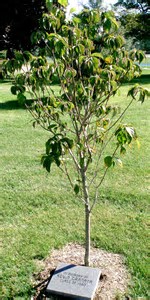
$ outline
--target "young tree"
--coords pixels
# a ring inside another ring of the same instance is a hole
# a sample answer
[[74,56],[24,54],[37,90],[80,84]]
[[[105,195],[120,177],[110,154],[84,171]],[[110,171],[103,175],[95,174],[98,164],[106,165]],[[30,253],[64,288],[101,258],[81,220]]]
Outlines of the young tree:
[[[19,70],[23,64],[27,64],[28,71],[24,73],[17,73],[14,83],[11,89],[12,93],[18,96],[18,100],[25,100],[25,91],[28,90],[32,96],[36,99],[32,107],[28,108],[34,119],[34,125],[39,124],[43,129],[48,131],[50,136],[46,143],[46,151],[42,158],[42,162],[43,166],[48,172],[52,172],[52,165],[56,164],[67,177],[74,191],[83,203],[85,211],[85,266],[90,265],[90,219],[93,209],[98,201],[100,201],[100,187],[109,169],[116,164],[121,164],[120,155],[125,153],[130,143],[137,138],[134,128],[121,122],[127,110],[137,97],[143,102],[148,91],[137,85],[131,88],[128,93],[129,101],[125,109],[122,112],[113,102],[113,97],[117,92],[123,82],[128,81],[141,74],[141,70],[137,62],[142,60],[144,56],[142,52],[134,50],[129,52],[125,51],[124,46],[124,38],[116,34],[118,25],[112,13],[104,12],[100,13],[96,10],[86,10],[81,13],[85,17],[80,19],[76,17],[64,24],[65,12],[54,6],[51,12],[43,17],[43,29],[50,25],[53,32],[48,34],[46,30],[37,33],[32,37],[38,45],[42,39],[44,42],[44,47],[39,49],[39,56],[34,56],[28,52],[15,52],[15,59],[6,62],[6,70],[11,73],[17,69]],[[57,76],[60,86],[60,91],[56,93],[53,87],[53,82]],[[70,162],[69,157],[71,157],[72,164],[70,168],[74,168],[74,177],[70,175],[69,168]],[[100,48],[99,53],[97,50],[94,40],[99,40]],[[91,190],[93,186],[96,196],[92,195]],[[86,26],[78,26],[82,19],[84,25]],[[109,154],[107,146],[111,144],[111,149]]]

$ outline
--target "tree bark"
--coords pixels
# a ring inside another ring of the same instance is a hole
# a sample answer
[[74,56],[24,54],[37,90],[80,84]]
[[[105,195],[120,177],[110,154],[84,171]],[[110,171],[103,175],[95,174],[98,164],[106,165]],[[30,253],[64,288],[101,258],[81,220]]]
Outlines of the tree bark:
[[84,262],[85,266],[90,266],[90,208],[89,195],[87,183],[86,172],[84,166],[81,170],[82,184],[84,197],[85,207],[85,255]]
[[85,256],[84,260],[85,266],[90,266],[90,213],[88,205],[85,204]]

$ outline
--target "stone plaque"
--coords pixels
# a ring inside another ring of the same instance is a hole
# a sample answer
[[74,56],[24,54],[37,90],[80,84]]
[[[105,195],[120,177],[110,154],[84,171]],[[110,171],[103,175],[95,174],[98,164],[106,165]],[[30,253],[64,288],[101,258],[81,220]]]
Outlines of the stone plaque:
[[82,266],[77,266],[77,265],[61,263],[57,268],[54,273],[48,285],[46,290],[48,295],[53,294],[60,295],[76,299],[89,300],[93,299],[98,283],[100,276],[101,272],[98,268],[94,268]]

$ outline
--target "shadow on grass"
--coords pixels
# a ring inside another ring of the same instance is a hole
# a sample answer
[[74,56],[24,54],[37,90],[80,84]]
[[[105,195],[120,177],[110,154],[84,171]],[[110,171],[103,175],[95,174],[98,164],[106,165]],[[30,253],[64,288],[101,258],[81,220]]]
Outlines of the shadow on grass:
[[144,74],[139,77],[132,80],[133,81],[123,83],[123,85],[133,85],[137,83],[138,83],[142,85],[146,84],[150,84],[150,74]]
[[[22,109],[27,109],[26,105],[27,106],[31,106],[33,102],[33,100],[32,99],[28,99],[24,104],[19,103],[18,100],[9,100],[5,102],[1,103],[0,104],[0,110],[5,110]],[[133,80],[129,82],[123,83],[123,86],[129,85],[133,85],[137,83],[138,83],[142,85],[146,84],[150,84],[150,74],[142,74],[141,77],[133,79]],[[0,80],[0,84],[7,83],[11,83],[11,80],[5,79]]]
[[12,80],[10,79],[8,79],[0,78],[0,84],[8,83],[12,84]]
[[33,101],[34,100],[30,99],[28,100],[23,104],[19,103],[18,100],[11,100],[1,103],[0,104],[0,110],[7,110],[22,109],[27,109],[27,106],[31,106],[33,102]]

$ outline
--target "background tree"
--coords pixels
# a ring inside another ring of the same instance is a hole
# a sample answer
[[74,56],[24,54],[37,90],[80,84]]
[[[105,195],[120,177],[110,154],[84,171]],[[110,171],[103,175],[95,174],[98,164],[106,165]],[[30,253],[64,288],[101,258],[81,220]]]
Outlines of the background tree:
[[100,9],[102,5],[103,0],[88,0],[88,6],[93,9]]
[[38,29],[39,25],[39,20],[46,9],[46,0],[21,0],[23,1],[17,0],[6,0],[0,2],[0,50],[8,50],[8,56],[12,56],[13,49],[21,50],[26,49],[30,50],[32,46],[30,37],[32,32]]
[[145,1],[143,0],[139,1],[129,0],[119,0],[114,6],[119,8],[119,15],[120,15],[119,19],[123,28],[125,32],[125,37],[128,38],[132,38],[136,46],[137,47],[147,51],[148,53],[150,50],[150,2],[149,0]]
[[128,10],[129,9],[135,9],[140,11],[140,13],[148,13],[150,10],[150,0],[119,0],[119,2],[118,0],[114,6],[119,6],[123,7]]
[[[29,91],[32,96],[37,98],[32,107],[28,107],[34,119],[34,126],[38,124],[49,133],[49,137],[46,143],[46,151],[42,158],[42,162],[43,166],[48,172],[52,172],[52,165],[56,164],[68,179],[72,188],[83,204],[85,212],[85,265],[90,265],[90,218],[97,201],[100,201],[100,187],[109,169],[117,164],[121,165],[120,155],[125,153],[129,144],[138,138],[133,127],[121,122],[125,113],[139,94],[139,99],[142,103],[149,92],[137,85],[131,88],[128,94],[129,101],[126,107],[121,111],[113,102],[112,98],[117,92],[123,82],[131,80],[135,76],[139,76],[141,72],[137,62],[141,62],[144,56],[141,51],[134,50],[129,52],[125,51],[124,46],[124,40],[122,36],[115,34],[118,29],[118,25],[114,17],[110,13],[93,10],[86,11],[86,17],[83,19],[85,23],[84,29],[79,28],[80,19],[76,17],[69,22],[64,24],[64,20],[65,12],[54,6],[49,15],[49,21],[53,29],[53,33],[43,32],[43,40],[45,37],[45,47],[42,51],[42,56],[35,56],[25,50],[25,53],[15,52],[15,59],[7,61],[5,66],[8,73],[13,73],[17,68],[18,72],[23,64],[31,65],[26,73],[17,73],[14,79],[14,84],[11,90],[13,94],[17,95],[19,100],[26,100],[25,91]],[[93,42],[100,35],[102,42],[101,51],[97,52],[95,45]],[[60,85],[60,89],[58,93],[53,87],[55,76],[59,77]],[[36,34],[34,38],[37,44],[41,41],[41,35]],[[69,169],[74,167],[74,175],[70,176]],[[59,34],[56,32],[59,27]],[[43,21],[47,23],[47,19]],[[100,32],[98,29],[100,24]]]

